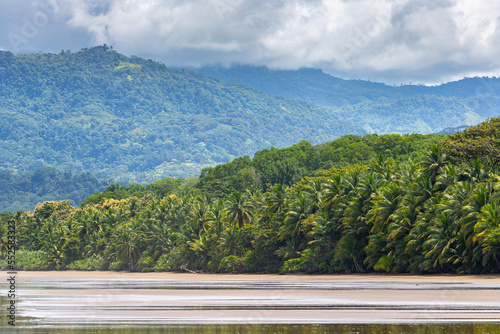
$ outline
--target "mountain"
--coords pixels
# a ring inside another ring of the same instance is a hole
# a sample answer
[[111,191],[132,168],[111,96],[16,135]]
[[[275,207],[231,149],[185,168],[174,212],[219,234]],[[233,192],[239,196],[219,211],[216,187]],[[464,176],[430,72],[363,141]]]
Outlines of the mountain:
[[133,56],[128,58],[105,45],[75,52],[65,51],[58,54],[31,54],[17,56],[9,52],[0,53],[0,166],[21,173],[47,165],[72,168],[76,172],[88,171],[97,176],[119,177],[134,181],[150,181],[164,177],[197,176],[203,167],[229,161],[237,156],[250,155],[262,148],[290,146],[304,139],[316,143],[325,142],[350,133],[365,134],[360,127],[342,119],[336,114],[310,103],[281,97],[277,98],[242,85],[209,78],[193,70],[170,70],[163,64]]
[[79,205],[83,199],[93,194],[98,191],[105,189],[113,181],[108,179],[100,179],[87,172],[83,173],[74,173],[69,169],[60,171],[52,167],[40,167],[33,171],[22,174],[18,174],[6,169],[0,169],[0,188],[2,191],[0,194],[0,212],[8,211],[12,212],[19,211],[33,211],[37,204],[47,201],[64,200],[68,200],[75,205]]
[[411,85],[393,86],[362,80],[345,80],[331,76],[318,69],[303,68],[298,70],[272,70],[265,67],[242,65],[236,65],[228,68],[220,66],[206,66],[196,70],[208,76],[228,81],[237,82],[273,95],[305,101],[321,106],[360,125],[367,131],[380,134],[417,132],[424,133],[439,132],[445,128],[476,124],[488,118],[498,116],[500,104],[500,78],[469,78],[437,86]]
[[196,69],[205,75],[227,81],[238,82],[258,90],[264,91],[275,96],[279,96],[306,101],[322,106],[335,107],[341,107],[384,98],[392,99],[399,96],[392,88],[383,84],[359,80],[345,80],[331,76],[318,69],[304,68],[297,70],[272,70],[263,66],[237,65],[229,68],[215,65]]
[[454,133],[466,130],[471,127],[468,126],[459,126],[461,127],[449,128],[444,129],[440,132],[435,134],[442,135],[447,135],[454,134]]

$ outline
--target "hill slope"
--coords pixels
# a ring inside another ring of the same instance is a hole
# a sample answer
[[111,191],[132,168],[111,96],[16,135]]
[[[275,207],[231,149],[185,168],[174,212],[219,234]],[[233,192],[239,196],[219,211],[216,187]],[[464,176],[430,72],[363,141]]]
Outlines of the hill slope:
[[39,167],[35,171],[22,174],[16,174],[4,169],[0,169],[0,188],[2,191],[0,194],[0,212],[8,211],[12,212],[19,211],[33,211],[37,204],[47,201],[64,200],[68,200],[75,205],[79,205],[83,199],[91,195],[97,191],[102,190],[113,181],[105,179],[99,179],[89,173],[80,173],[74,174],[71,170],[59,171],[52,167]]
[[47,164],[72,167],[76,171],[89,171],[96,175],[100,173],[114,177],[127,177],[134,180],[150,180],[162,177],[197,175],[203,166],[228,161],[235,157],[273,146],[280,147],[289,146],[303,139],[316,143],[328,141],[345,134],[354,133],[362,134],[364,131],[319,107],[305,102],[273,97],[238,84],[212,79],[190,70],[169,70],[162,64],[136,57],[126,57],[103,45],[75,53],[15,55],[8,52],[0,52],[0,131],[0,166],[22,172]]
[[238,82],[274,95],[306,101],[329,109],[362,125],[368,130],[379,134],[417,132],[424,133],[437,132],[449,127],[477,124],[486,118],[498,116],[500,104],[500,78],[470,78],[437,86],[407,85],[395,87],[363,80],[345,80],[331,76],[317,69],[283,70],[271,70],[265,67],[258,67],[238,65],[230,68],[218,66],[206,66],[198,70],[206,75],[229,81]]

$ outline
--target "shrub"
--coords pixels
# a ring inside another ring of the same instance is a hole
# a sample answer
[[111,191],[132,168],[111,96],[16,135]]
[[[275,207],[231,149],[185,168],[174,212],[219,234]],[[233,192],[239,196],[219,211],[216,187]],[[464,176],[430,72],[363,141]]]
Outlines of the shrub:
[[48,264],[48,256],[44,251],[40,250],[35,251],[21,250],[16,250],[16,268],[24,270],[43,270],[47,268]]
[[137,265],[137,271],[148,272],[153,271],[155,266],[155,263],[153,259],[149,256],[145,257],[141,257],[138,262]]
[[121,261],[117,261],[112,263],[109,265],[109,270],[115,271],[119,271],[125,268],[127,264],[127,263]]
[[104,268],[104,262],[102,256],[92,256],[92,257],[85,259],[80,260],[70,263],[67,267],[68,269],[73,270],[93,271],[98,270],[103,270]]
[[224,272],[240,272],[243,270],[244,266],[244,260],[240,257],[235,256],[233,255],[229,255],[231,256],[227,256],[222,259],[219,265],[219,271]]
[[165,271],[174,270],[175,268],[174,262],[171,255],[169,254],[162,254],[159,258],[156,264],[153,268],[154,271]]
[[314,255],[313,250],[309,248],[304,250],[299,258],[290,259],[284,262],[283,266],[282,266],[281,270],[285,272],[309,272],[313,271],[312,265],[314,262]]

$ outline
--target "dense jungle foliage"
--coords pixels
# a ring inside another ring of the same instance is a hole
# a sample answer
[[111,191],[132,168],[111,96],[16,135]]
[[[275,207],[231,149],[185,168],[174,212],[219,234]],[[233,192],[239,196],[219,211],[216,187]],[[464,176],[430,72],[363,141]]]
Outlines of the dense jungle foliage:
[[97,203],[105,198],[122,199],[133,196],[140,198],[146,194],[164,197],[171,194],[182,196],[193,192],[195,188],[208,197],[222,197],[236,191],[243,191],[254,184],[266,190],[268,184],[282,183],[286,185],[292,185],[306,176],[311,176],[320,170],[360,163],[365,163],[380,153],[400,159],[413,156],[423,149],[443,140],[444,136],[412,134],[407,136],[391,135],[366,135],[362,137],[354,135],[348,135],[334,141],[316,145],[303,141],[288,148],[279,149],[273,148],[256,152],[253,160],[247,156],[238,158],[229,163],[203,169],[199,178],[187,178],[183,179],[169,178],[158,180],[146,185],[135,183],[129,186],[113,184],[113,180],[98,178],[88,173],[73,175],[70,170],[60,171],[51,167],[40,167],[34,172],[23,174],[12,173],[7,170],[0,172],[0,184],[5,191],[0,197],[0,211],[31,211],[37,203],[49,200],[69,200],[75,205]]
[[230,161],[238,156],[251,154],[263,148],[291,146],[300,138],[316,143],[326,142],[347,134],[364,134],[366,131],[315,105],[301,101],[274,97],[239,84],[220,81],[190,70],[169,70],[163,64],[137,57],[126,57],[105,45],[75,52],[63,51],[58,54],[30,54],[17,56],[0,50],[0,167],[21,173],[45,166],[71,167],[75,172],[87,171],[93,174],[125,179],[131,182],[147,182],[166,177],[197,176],[203,167]]
[[307,176],[312,176],[317,172],[335,167],[350,166],[356,164],[366,164],[379,154],[399,160],[403,160],[411,157],[416,158],[425,149],[442,141],[444,136],[412,134],[403,136],[397,135],[366,135],[362,137],[355,135],[348,135],[331,142],[316,145],[303,141],[291,147],[282,149],[272,148],[256,152],[252,160],[247,156],[238,158],[229,163],[203,169],[200,175],[198,186],[204,195],[211,197],[221,197],[229,195],[235,191],[245,191],[248,187],[256,186],[265,192],[273,184],[281,184],[291,186]]
[[[370,161],[322,170],[291,184],[280,181],[265,186],[254,183],[243,190],[219,197],[203,194],[199,185],[184,188],[192,190],[183,195],[154,196],[150,194],[114,199],[111,195],[75,209],[68,201],[48,202],[38,205],[34,211],[2,215],[2,219],[16,220],[18,241],[17,264],[20,269],[59,269],[148,271],[179,270],[221,272],[291,272],[314,273],[350,272],[433,273],[500,273],[500,171],[493,159],[483,155],[462,156],[452,150],[463,143],[476,147],[488,133],[488,140],[498,145],[500,120],[493,119],[463,133],[449,136],[443,145],[435,144],[406,158],[399,159],[409,152],[390,154],[387,150],[377,151]],[[400,138],[405,147],[416,139],[410,136]],[[309,145],[301,143],[290,151],[297,152]],[[5,252],[6,238],[3,236],[2,251]],[[169,190],[175,191],[176,184],[171,184]],[[232,168],[240,168],[234,160]],[[4,236],[6,223],[2,226]]]

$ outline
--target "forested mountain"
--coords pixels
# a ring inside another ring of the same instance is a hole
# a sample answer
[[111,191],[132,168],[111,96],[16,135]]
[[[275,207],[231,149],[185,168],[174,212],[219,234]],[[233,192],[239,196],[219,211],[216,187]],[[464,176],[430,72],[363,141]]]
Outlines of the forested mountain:
[[500,78],[469,78],[437,86],[412,85],[392,86],[361,80],[345,80],[331,76],[318,69],[282,70],[271,70],[265,67],[244,66],[236,65],[229,68],[218,66],[206,66],[197,70],[209,76],[229,81],[238,82],[274,95],[306,101],[325,107],[363,126],[368,131],[380,134],[391,133],[426,133],[439,132],[445,128],[476,124],[487,118],[499,116],[500,102]]
[[224,162],[245,154],[250,155],[262,148],[289,146],[304,139],[314,143],[325,142],[345,134],[364,133],[362,129],[312,104],[284,98],[276,98],[241,85],[208,78],[197,72],[189,70],[169,70],[162,64],[136,57],[126,57],[104,45],[74,53],[64,51],[58,54],[33,54],[17,56],[9,52],[0,53],[0,167],[22,172],[46,165],[71,168],[77,172],[88,171],[94,174],[138,180],[152,180],[167,176],[174,177],[197,176],[203,166]]
[[[318,70],[274,71],[264,68],[243,66],[226,69],[218,67],[204,67],[200,71],[167,69],[163,64],[133,56],[128,58],[105,45],[73,53],[14,55],[9,52],[0,52],[0,164],[6,188],[0,202],[1,211],[33,208],[37,201],[68,199],[77,204],[88,194],[106,188],[110,177],[124,184],[199,175],[202,170],[203,192],[212,187],[222,194],[244,189],[250,181],[275,182],[277,173],[287,185],[324,168],[337,167],[371,158],[380,152],[369,143],[371,137],[356,137],[368,133],[430,133],[467,124],[474,124],[497,113],[500,88],[498,78],[471,78],[435,87],[415,86],[394,87],[362,80],[344,80],[332,77]],[[213,173],[223,171],[228,167],[209,168],[236,158],[233,163],[242,165],[238,175],[210,182]],[[48,165],[57,167],[47,179],[44,189],[25,181],[42,172]],[[65,186],[65,167],[73,171],[71,178],[81,175],[92,178],[92,182],[73,180],[80,190]],[[261,164],[269,155],[279,160],[273,168]],[[134,189],[129,194],[158,194],[150,188]],[[192,185],[187,182],[171,193],[180,194]],[[314,168],[300,166],[305,158],[317,164]],[[345,154],[353,147],[352,142],[359,146],[350,158]],[[335,144],[327,143],[335,138],[351,134]]]
[[83,173],[74,173],[69,169],[62,171],[52,167],[39,167],[35,171],[18,174],[6,169],[0,169],[0,212],[8,211],[12,212],[19,211],[32,211],[37,204],[45,201],[64,200],[69,200],[74,205],[79,205],[83,199],[107,187],[112,181],[108,179],[101,179],[94,176],[87,172]]
[[[48,202],[38,205],[33,212],[0,215],[1,220],[11,219],[15,222],[17,234],[16,269],[57,269],[159,271],[178,270],[220,272],[344,273],[358,272],[486,274],[500,273],[500,178],[500,119],[496,118],[447,137],[431,135],[349,136],[323,146],[303,142],[286,149],[263,150],[252,159],[243,158],[203,171],[198,184],[172,179],[142,187],[136,185],[125,188],[115,185],[89,197],[81,207],[75,209],[68,201]],[[254,181],[227,194],[203,187],[208,183],[245,180],[246,175],[252,176]],[[297,161],[289,179],[273,179],[273,165],[287,166],[291,161]],[[0,245],[7,245],[7,224],[0,224]],[[355,155],[360,151],[376,154],[369,162]],[[0,268],[9,268],[5,251],[0,257]],[[310,173],[329,160],[333,168]],[[344,153],[341,160],[329,159],[330,152]],[[294,175],[306,175],[298,183]]]

